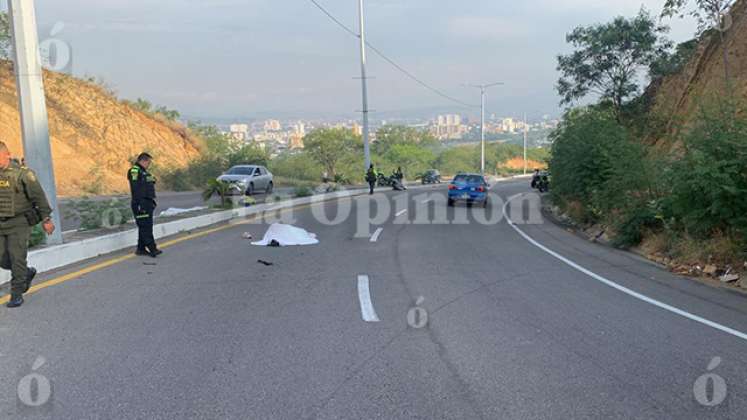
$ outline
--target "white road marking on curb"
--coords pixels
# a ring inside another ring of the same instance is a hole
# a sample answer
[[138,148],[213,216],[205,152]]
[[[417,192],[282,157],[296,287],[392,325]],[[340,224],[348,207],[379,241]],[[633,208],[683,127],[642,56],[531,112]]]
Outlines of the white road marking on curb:
[[395,217],[398,217],[408,212],[408,210],[406,209],[400,211],[395,214]]
[[747,334],[701,317],[641,294],[614,282],[583,267],[542,245],[520,229],[509,219],[506,210],[509,203],[514,199],[522,195],[518,194],[508,199],[503,208],[503,214],[510,226],[525,239],[532,244],[571,267],[581,272],[606,285],[645,302],[665,310],[713,328],[747,341]]
[[358,295],[360,303],[362,319],[366,322],[380,322],[372,303],[369,286],[369,277],[366,275],[358,275]]
[[378,239],[383,230],[381,227],[377,229],[371,237],[370,240],[370,242],[377,242]]

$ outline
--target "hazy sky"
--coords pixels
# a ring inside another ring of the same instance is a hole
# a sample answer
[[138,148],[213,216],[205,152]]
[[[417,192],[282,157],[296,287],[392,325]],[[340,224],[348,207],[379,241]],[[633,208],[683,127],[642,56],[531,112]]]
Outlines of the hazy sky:
[[[357,40],[341,30],[307,0],[35,0],[40,28],[47,32],[58,21],[66,25],[58,37],[70,42],[74,50],[74,74],[101,76],[125,98],[141,97],[179,110],[188,115],[212,117],[267,116],[273,113],[346,115],[360,109],[359,66]],[[657,15],[665,0],[465,0],[366,0],[368,41],[422,79],[453,96],[477,104],[477,92],[460,87],[462,83],[503,81],[507,84],[492,91],[488,101],[489,111],[501,114],[557,114],[555,55],[567,51],[563,36],[575,26],[607,21],[618,15],[634,16],[643,4]],[[382,115],[402,110],[435,109],[465,111],[415,84],[376,56],[370,55],[370,106]],[[357,31],[357,0],[317,0],[342,21]],[[695,30],[689,24],[673,21],[671,37],[683,41]]]

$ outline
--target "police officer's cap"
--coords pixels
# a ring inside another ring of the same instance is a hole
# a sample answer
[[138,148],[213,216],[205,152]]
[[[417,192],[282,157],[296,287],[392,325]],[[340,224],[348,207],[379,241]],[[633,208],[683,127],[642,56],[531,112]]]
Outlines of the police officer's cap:
[[138,156],[137,161],[149,160],[151,160],[153,159],[151,155],[147,153],[142,153]]

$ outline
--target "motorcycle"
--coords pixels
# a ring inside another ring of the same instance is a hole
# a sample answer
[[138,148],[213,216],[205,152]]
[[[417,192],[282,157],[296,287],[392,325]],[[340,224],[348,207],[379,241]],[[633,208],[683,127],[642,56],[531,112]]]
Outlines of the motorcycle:
[[537,189],[538,189],[540,193],[545,193],[549,191],[549,180],[547,175],[542,175],[537,182]]
[[379,173],[377,176],[377,186],[381,187],[390,186],[391,186],[392,182],[391,178],[384,175],[385,174]]
[[391,187],[395,190],[400,191],[407,190],[400,178],[394,175],[388,177],[380,173],[379,172],[377,179],[377,185],[381,187],[387,186]]

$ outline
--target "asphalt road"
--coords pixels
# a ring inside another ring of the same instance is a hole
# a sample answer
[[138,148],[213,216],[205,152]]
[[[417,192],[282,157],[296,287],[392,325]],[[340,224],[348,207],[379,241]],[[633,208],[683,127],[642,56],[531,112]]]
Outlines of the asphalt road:
[[[592,244],[550,223],[516,225],[537,243],[603,278],[640,295],[632,296],[579,271],[525,239],[504,220],[488,225],[479,222],[481,217],[502,215],[502,204],[495,198],[488,210],[460,205],[443,213],[444,187],[432,190],[385,194],[393,212],[360,237],[355,216],[333,225],[318,222],[321,209],[327,218],[344,215],[347,202],[354,216],[372,207],[368,196],[296,210],[294,224],[317,234],[321,244],[304,247],[273,248],[252,246],[241,235],[248,231],[259,239],[268,227],[261,223],[236,225],[170,245],[160,259],[131,258],[31,294],[20,310],[0,309],[0,384],[0,418],[275,419],[488,419],[639,418],[662,419],[744,418],[747,411],[747,340],[734,334],[747,331],[747,297],[677,277],[631,255]],[[46,396],[44,385],[28,394],[31,373],[51,382],[51,397],[41,407],[28,406]],[[497,184],[492,190],[505,198],[529,190],[525,182]],[[53,279],[107,259],[44,276],[40,281]],[[417,301],[428,316],[407,318]],[[445,215],[450,224],[422,223]],[[679,314],[655,305],[654,301],[678,308]],[[256,263],[258,259],[273,263],[272,267]],[[368,276],[369,290],[360,276]]]

